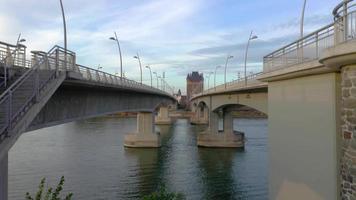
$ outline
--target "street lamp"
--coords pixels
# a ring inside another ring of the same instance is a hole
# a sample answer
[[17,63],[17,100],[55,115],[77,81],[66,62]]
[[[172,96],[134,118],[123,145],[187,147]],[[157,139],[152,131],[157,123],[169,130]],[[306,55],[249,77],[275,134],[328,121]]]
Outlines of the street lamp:
[[138,60],[140,69],[140,82],[142,85],[142,69],[141,60],[138,53],[137,54],[137,55],[132,58],[134,58]]
[[150,66],[146,66],[146,68],[150,70],[150,74],[151,82],[151,87],[153,87],[152,78],[152,74],[151,67]]
[[[161,79],[161,91],[163,87],[162,79],[161,76],[157,76],[157,80],[159,82],[158,80]],[[158,87],[158,89],[159,89],[159,88]]]
[[60,0],[60,3],[62,15],[63,20],[64,34],[64,46],[65,56],[64,54],[65,58],[64,58],[65,60],[65,69],[67,66],[67,38],[66,23],[64,10],[62,0]]
[[116,41],[117,45],[118,45],[120,60],[120,75],[121,79],[123,76],[122,61],[122,55],[120,45],[116,32],[114,32],[115,36],[116,37],[111,37],[108,39],[115,41]]
[[245,85],[247,85],[247,78],[246,74],[247,60],[248,53],[250,42],[250,41],[254,40],[258,38],[256,35],[253,35],[253,31],[252,30],[248,40],[245,53],[245,60],[244,71],[245,81]]
[[304,32],[304,19],[305,11],[307,0],[304,0],[304,2],[302,12],[301,19],[301,23],[300,27],[301,25],[300,30],[300,38],[303,38]]
[[157,82],[157,90],[159,87],[159,82],[157,72],[153,72],[153,74],[155,74]]
[[209,72],[207,76],[208,81],[208,85],[207,90],[209,90],[210,86],[210,77],[212,73],[213,75],[213,72]]
[[215,70],[214,79],[214,87],[216,91],[216,73],[218,68],[221,68],[221,66],[216,66]]
[[226,88],[226,76],[228,61],[233,58],[235,58],[233,56],[229,55],[228,57],[227,55],[225,66],[224,78],[225,90]]
[[20,33],[17,40],[16,45],[18,49],[18,45],[21,43],[26,42],[26,39],[22,38],[21,37],[21,33]]

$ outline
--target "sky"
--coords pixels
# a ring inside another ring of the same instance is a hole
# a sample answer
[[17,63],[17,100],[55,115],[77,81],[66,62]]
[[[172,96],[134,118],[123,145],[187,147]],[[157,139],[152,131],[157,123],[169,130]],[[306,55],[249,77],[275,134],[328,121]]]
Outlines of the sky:
[[[226,57],[230,55],[235,56],[229,63],[227,81],[237,79],[238,73],[242,74],[244,69],[244,53],[249,35],[252,30],[259,38],[251,42],[247,64],[248,73],[261,71],[263,67],[263,56],[298,39],[300,27],[300,18],[303,0],[132,0],[63,0],[67,20],[68,48],[76,53],[78,64],[95,68],[99,65],[107,72],[112,73],[119,72],[119,63],[118,48],[114,41],[110,40],[116,30],[121,45],[123,57],[123,66],[126,77],[135,80],[140,80],[140,72],[138,62],[132,57],[138,52],[144,66],[150,65],[153,71],[166,74],[166,82],[185,93],[187,74],[193,71],[199,71],[206,75],[210,72],[214,71],[216,66],[224,65]],[[35,50],[47,51],[56,44],[63,46],[63,26],[59,0],[1,0],[0,9],[0,41],[15,44],[19,33],[27,40],[24,44],[28,47],[28,52]],[[332,10],[342,0],[308,0],[305,15],[305,34],[310,33],[332,22]],[[216,84],[222,84],[224,79],[224,71],[221,67],[217,72]],[[143,67],[143,79],[145,84],[150,84],[150,71]],[[212,75],[210,81],[210,86],[214,85]]]

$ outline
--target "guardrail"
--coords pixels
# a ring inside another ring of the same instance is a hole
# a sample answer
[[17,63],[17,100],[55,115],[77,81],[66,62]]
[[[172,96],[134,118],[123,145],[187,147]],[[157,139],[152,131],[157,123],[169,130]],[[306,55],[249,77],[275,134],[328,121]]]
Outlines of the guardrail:
[[314,32],[309,34],[302,38],[279,49],[265,56],[263,60],[264,62],[264,73],[265,73],[288,67],[294,65],[316,60],[318,60],[322,52],[326,49],[341,43],[351,40],[356,39],[356,3],[352,0],[348,0],[341,3],[335,8],[333,12],[334,16],[334,22]]

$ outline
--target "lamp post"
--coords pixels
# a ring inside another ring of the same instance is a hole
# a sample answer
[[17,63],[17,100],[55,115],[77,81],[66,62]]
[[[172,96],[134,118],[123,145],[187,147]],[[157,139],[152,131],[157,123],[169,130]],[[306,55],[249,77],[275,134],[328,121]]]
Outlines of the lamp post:
[[224,78],[225,90],[226,88],[226,76],[228,61],[233,58],[235,58],[233,56],[229,55],[228,57],[227,55],[225,66]]
[[216,91],[216,73],[218,68],[221,68],[221,66],[216,66],[214,76],[214,88]]
[[[163,87],[162,85],[162,81],[161,76],[157,76],[157,80],[161,79],[161,91]],[[158,82],[159,82],[159,81],[158,80]],[[159,88],[158,87],[158,89],[159,89]]]
[[151,67],[150,66],[146,66],[146,68],[150,70],[151,86],[152,88],[153,86],[152,78],[152,74]]
[[153,72],[153,74],[155,74],[157,82],[157,90],[159,87],[159,82],[157,72]]
[[210,86],[210,77],[212,73],[213,75],[213,72],[209,72],[207,76],[208,81],[208,85],[207,90],[209,90]]
[[62,15],[63,22],[64,34],[64,48],[65,54],[64,56],[65,62],[64,64],[66,69],[67,65],[67,38],[66,23],[64,9],[63,5],[62,0],[60,0],[60,3]]
[[137,54],[137,55],[133,57],[138,60],[140,69],[140,82],[142,85],[142,67],[141,60],[138,53]]
[[256,39],[259,38],[255,35],[253,35],[253,31],[252,30],[248,40],[245,53],[245,60],[244,71],[245,81],[245,85],[247,85],[247,78],[246,73],[247,63],[247,59],[249,47],[251,41]]
[[122,79],[123,75],[122,60],[122,56],[120,44],[117,36],[116,32],[114,32],[115,36],[116,37],[111,37],[108,39],[115,41],[116,41],[117,45],[118,45],[120,60],[120,76]]
[[304,32],[304,21],[305,11],[307,0],[304,0],[304,2],[302,12],[301,18],[300,31],[300,38],[303,38]]

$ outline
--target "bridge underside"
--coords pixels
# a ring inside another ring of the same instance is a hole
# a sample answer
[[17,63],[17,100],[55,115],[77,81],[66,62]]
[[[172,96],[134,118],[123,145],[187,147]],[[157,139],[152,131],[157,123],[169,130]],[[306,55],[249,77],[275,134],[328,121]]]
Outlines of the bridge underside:
[[123,89],[119,90],[116,88],[106,88],[75,82],[77,81],[65,81],[41,110],[28,128],[27,131],[33,130],[77,120],[85,119],[98,116],[121,112],[153,112],[158,105],[173,103],[173,101],[165,97],[157,96],[157,94],[141,93],[136,92]]

